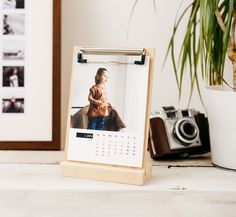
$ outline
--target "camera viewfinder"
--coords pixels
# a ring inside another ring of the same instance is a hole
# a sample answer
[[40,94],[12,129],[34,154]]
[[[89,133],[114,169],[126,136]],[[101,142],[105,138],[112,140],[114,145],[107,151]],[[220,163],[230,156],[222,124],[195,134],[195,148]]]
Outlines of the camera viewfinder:
[[182,110],[181,112],[183,117],[188,117],[189,115],[189,114],[188,110]]
[[172,118],[176,117],[176,111],[169,111],[167,112],[166,113],[166,114],[168,118]]

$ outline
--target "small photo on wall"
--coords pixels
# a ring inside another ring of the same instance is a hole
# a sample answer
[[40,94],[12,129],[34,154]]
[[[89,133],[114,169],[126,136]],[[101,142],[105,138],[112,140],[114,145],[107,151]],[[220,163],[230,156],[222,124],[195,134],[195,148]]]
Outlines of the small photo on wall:
[[3,83],[3,87],[24,87],[24,67],[22,66],[4,66],[3,69],[3,80],[2,78]]
[[2,99],[2,113],[24,113],[24,98],[16,98],[13,96],[14,97]]
[[3,0],[3,9],[9,10],[10,9],[24,9],[25,5],[25,0]]
[[11,39],[9,40],[3,40],[2,47],[2,54],[3,60],[24,60],[25,56],[25,44],[23,40]]
[[4,14],[3,17],[3,35],[24,35],[25,31],[25,18],[24,14]]

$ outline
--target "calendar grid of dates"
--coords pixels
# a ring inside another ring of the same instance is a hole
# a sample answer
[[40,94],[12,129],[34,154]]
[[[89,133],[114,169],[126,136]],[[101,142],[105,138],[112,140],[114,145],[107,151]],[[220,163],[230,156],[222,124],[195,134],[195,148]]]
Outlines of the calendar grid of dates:
[[85,162],[104,163],[106,164],[119,165],[138,167],[142,167],[143,149],[143,136],[133,133],[112,132],[106,131],[101,131],[81,129],[70,129],[70,134],[71,144],[68,150],[68,160],[73,160]]

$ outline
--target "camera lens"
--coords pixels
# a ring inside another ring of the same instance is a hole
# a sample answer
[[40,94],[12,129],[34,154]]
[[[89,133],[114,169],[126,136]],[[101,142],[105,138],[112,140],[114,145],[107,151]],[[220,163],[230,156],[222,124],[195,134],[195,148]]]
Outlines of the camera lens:
[[174,128],[173,133],[176,139],[184,145],[187,146],[191,144],[197,140],[198,138],[199,132],[198,127],[195,122],[190,119],[184,118],[186,119],[181,119],[177,121]]
[[181,130],[180,132],[182,133],[184,137],[193,139],[194,138],[196,137],[197,132],[195,126],[190,122],[183,122],[180,126]]

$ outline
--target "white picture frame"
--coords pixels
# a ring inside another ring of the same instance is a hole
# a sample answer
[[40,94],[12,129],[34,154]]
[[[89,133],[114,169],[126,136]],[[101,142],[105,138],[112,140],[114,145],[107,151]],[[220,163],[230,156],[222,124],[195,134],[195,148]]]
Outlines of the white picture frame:
[[0,0],[0,17],[2,17],[2,21],[0,25],[0,58],[2,59],[0,69],[0,97],[1,101],[0,112],[0,149],[60,149],[60,65],[60,26],[60,0],[43,0],[39,1],[23,0]]

